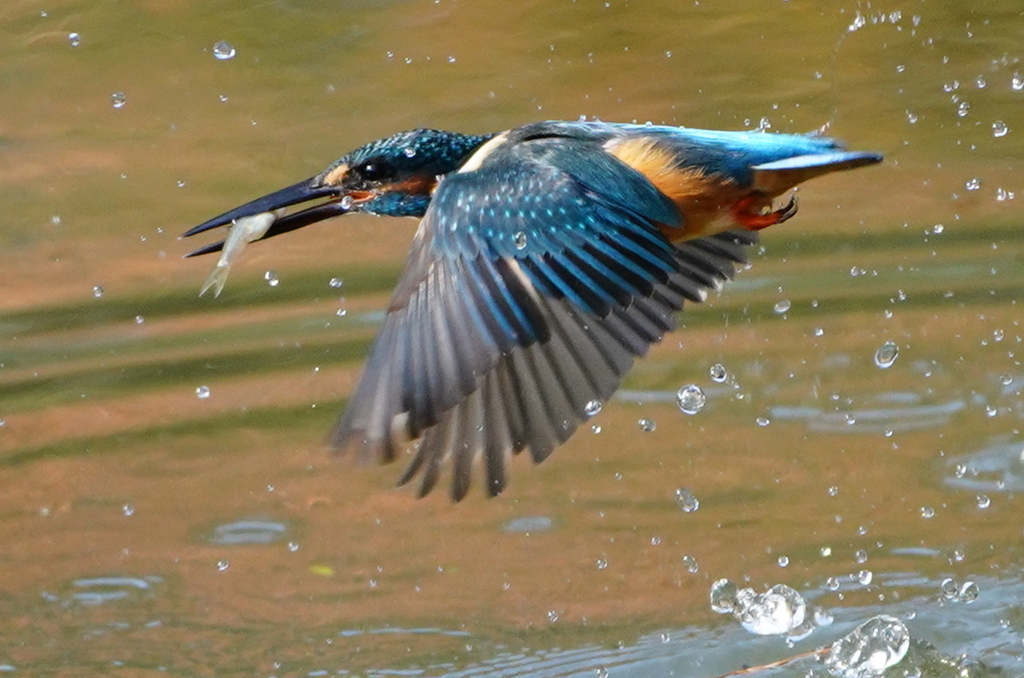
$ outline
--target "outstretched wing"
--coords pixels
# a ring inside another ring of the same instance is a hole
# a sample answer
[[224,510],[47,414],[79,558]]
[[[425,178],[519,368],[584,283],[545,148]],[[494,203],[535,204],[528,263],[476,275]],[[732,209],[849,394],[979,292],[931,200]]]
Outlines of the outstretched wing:
[[421,497],[435,486],[444,460],[453,459],[452,497],[459,501],[467,492],[474,459],[483,458],[488,493],[496,496],[506,485],[506,458],[528,448],[534,461],[542,461],[586,419],[588,409],[610,397],[633,362],[674,327],[674,315],[688,301],[700,302],[708,290],[731,278],[756,235],[735,230],[673,246],[658,229],[679,226],[679,212],[643,176],[598,148],[536,143],[529,153],[521,150],[526,144],[496,151],[476,170],[447,176],[439,186],[415,236],[412,251],[358,385],[332,439],[336,448],[358,447],[364,455],[392,461],[406,441],[420,439],[401,483],[422,473]]

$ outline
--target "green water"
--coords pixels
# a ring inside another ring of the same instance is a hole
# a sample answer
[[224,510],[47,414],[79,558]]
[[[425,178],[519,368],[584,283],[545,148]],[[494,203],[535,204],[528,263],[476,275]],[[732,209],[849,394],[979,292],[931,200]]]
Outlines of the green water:
[[[1021,298],[1024,294],[1024,116],[1024,17],[1016,0],[974,6],[929,1],[811,3],[803,1],[599,2],[196,2],[177,0],[91,2],[12,2],[0,10],[0,426],[0,667],[14,675],[375,676],[713,676],[824,646],[873,614],[894,614],[939,654],[1023,674],[1021,532],[1024,425]],[[478,487],[463,504],[392,487],[400,467],[378,468],[332,457],[324,441],[352,388],[415,228],[414,221],[348,217],[246,248],[219,299],[196,296],[214,260],[179,258],[204,242],[177,241],[178,234],[216,213],[315,173],[339,155],[371,139],[419,125],[483,133],[538,120],[582,116],[728,129],[814,130],[824,124],[853,147],[885,153],[885,165],[815,181],[800,189],[800,215],[765,235],[752,267],[707,304],[687,310],[682,326],[630,372],[624,392],[540,467],[517,458],[506,494],[486,501]],[[709,584],[722,577],[756,588],[787,583],[834,619],[791,648],[780,638],[757,638],[708,608]],[[674,392],[688,382],[704,387],[709,406],[692,418],[675,408]],[[941,597],[944,578],[977,582],[981,593],[972,604]],[[265,521],[269,530],[228,544],[210,535],[246,521]],[[900,348],[891,368],[875,366],[875,351],[890,340]],[[686,514],[675,503],[677,488],[692,490],[701,508]],[[214,58],[220,39],[235,47],[233,59]],[[717,362],[731,375],[723,385],[708,376]],[[808,662],[764,675],[805,675]],[[946,675],[920,658],[921,675]]]

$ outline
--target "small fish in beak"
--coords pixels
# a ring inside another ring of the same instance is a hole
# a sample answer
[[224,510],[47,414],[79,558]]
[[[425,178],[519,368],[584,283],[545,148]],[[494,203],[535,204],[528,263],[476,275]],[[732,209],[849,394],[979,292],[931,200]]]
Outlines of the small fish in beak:
[[231,222],[228,235],[224,242],[222,252],[215,267],[206,280],[199,293],[201,297],[208,290],[212,288],[215,297],[219,296],[224,287],[232,264],[247,244],[262,238],[276,221],[285,214],[286,210],[282,208],[271,212],[265,212],[236,219]]

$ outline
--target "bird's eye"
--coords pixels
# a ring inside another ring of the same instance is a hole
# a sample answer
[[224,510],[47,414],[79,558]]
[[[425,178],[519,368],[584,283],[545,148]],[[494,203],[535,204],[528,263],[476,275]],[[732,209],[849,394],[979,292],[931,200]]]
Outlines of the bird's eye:
[[394,170],[390,163],[384,158],[373,158],[353,168],[366,181],[381,181],[389,179],[394,176]]

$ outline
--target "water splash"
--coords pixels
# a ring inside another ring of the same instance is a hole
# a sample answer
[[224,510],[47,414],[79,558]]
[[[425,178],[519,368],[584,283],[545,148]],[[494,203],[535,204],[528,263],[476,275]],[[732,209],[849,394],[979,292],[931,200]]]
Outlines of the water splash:
[[787,634],[803,624],[806,612],[806,604],[803,598],[797,591],[786,585],[779,584],[762,593],[757,593],[751,588],[739,589],[727,579],[720,579],[712,585],[710,594],[712,611],[724,614],[731,613],[747,631],[756,635],[776,635]]
[[833,643],[826,664],[829,673],[838,678],[876,678],[888,669],[901,661],[906,654],[910,643],[910,635],[905,625],[893,616],[880,615],[863,623],[846,636]]

